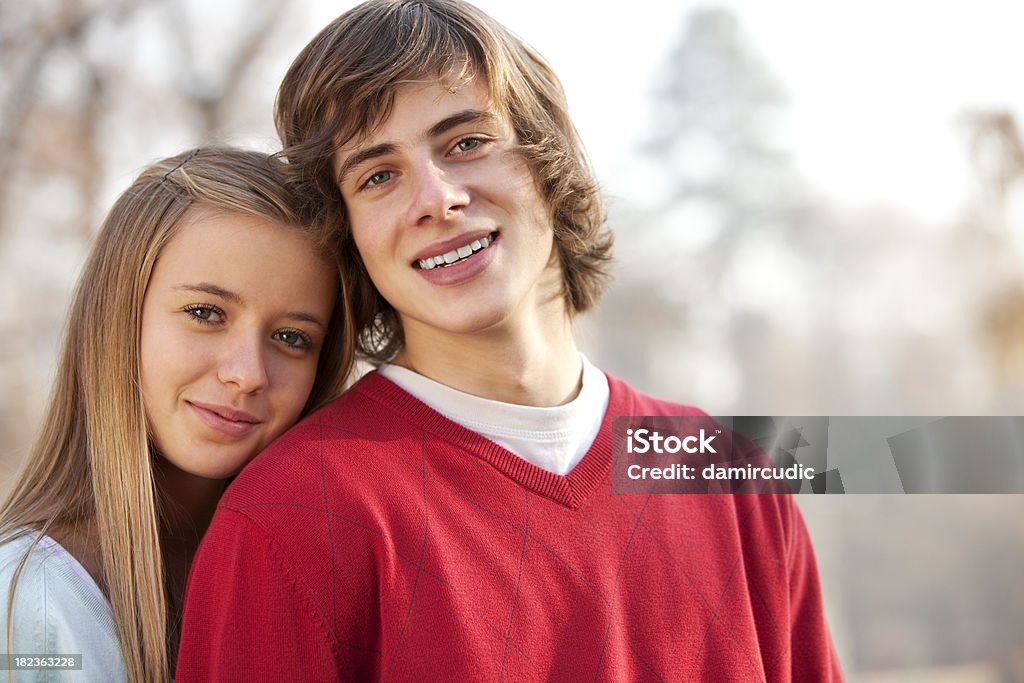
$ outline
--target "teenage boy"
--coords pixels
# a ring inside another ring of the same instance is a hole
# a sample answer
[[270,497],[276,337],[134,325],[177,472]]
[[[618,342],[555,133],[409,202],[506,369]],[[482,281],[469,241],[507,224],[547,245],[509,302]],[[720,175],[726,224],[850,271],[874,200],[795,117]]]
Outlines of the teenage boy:
[[320,215],[337,222],[347,250],[346,294],[363,354],[383,364],[339,399],[294,428],[250,465],[226,492],[200,551],[189,584],[177,680],[604,680],[827,681],[841,678],[826,626],[812,551],[804,524],[790,496],[614,495],[611,483],[611,418],[620,415],[698,415],[700,411],[651,398],[592,367],[574,345],[572,321],[597,301],[611,253],[599,198],[556,77],[542,58],[490,17],[460,0],[370,0],[339,17],[304,49],[284,79],[277,102],[277,125],[296,175],[318,198]]

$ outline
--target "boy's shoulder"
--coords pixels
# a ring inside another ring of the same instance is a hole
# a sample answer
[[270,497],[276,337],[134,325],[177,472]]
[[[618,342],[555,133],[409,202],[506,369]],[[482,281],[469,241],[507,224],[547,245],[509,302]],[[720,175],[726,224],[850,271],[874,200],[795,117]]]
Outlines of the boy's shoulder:
[[304,500],[327,481],[355,474],[361,467],[352,468],[353,463],[371,458],[383,448],[401,448],[402,442],[417,443],[419,430],[402,408],[402,401],[415,400],[375,373],[370,373],[333,401],[306,417],[272,443],[241,471],[222,497],[220,505],[237,509],[248,508],[274,501]]
[[704,411],[696,407],[659,398],[645,393],[633,387],[626,382],[606,372],[610,392],[609,411],[613,417],[622,416],[667,416],[671,415],[690,416],[707,416]]

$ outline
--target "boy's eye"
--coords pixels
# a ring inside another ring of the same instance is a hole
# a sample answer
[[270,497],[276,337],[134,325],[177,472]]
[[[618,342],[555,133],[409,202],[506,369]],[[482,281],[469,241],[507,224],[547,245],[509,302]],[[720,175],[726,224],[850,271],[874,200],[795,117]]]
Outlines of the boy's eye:
[[382,171],[375,173],[368,178],[365,184],[367,186],[374,186],[379,185],[390,180],[392,173],[389,171]]
[[477,138],[467,138],[456,143],[456,149],[461,152],[465,152],[470,151],[476,148],[481,144],[481,140]]

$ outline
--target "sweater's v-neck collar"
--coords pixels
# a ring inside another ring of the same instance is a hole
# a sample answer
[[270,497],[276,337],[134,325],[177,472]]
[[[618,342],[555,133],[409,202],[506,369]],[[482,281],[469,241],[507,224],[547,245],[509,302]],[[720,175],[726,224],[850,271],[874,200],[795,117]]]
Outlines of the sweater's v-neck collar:
[[536,466],[493,442],[445,417],[378,373],[370,372],[352,389],[392,409],[427,432],[452,445],[463,449],[488,463],[500,472],[525,488],[572,509],[580,507],[605,478],[610,475],[612,460],[612,437],[611,420],[613,416],[631,414],[629,394],[615,378],[608,376],[609,390],[608,406],[596,438],[580,462],[567,475],[559,475]]

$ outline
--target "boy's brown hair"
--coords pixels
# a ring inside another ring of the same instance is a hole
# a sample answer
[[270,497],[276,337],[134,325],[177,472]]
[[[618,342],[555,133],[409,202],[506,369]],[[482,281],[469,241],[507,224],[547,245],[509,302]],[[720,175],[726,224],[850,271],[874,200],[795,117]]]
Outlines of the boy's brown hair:
[[275,121],[293,176],[323,219],[339,228],[352,315],[361,334],[360,351],[374,361],[388,361],[402,348],[403,334],[397,314],[373,286],[351,238],[347,214],[333,170],[332,156],[351,139],[370,132],[389,117],[396,92],[403,85],[441,80],[458,84],[478,78],[486,87],[493,107],[508,115],[522,153],[548,206],[554,229],[554,239],[562,268],[564,294],[570,315],[586,311],[596,303],[607,279],[612,245],[612,234],[603,228],[604,214],[597,187],[577,133],[568,114],[565,95],[559,79],[539,54],[481,10],[461,0],[369,0],[336,18],[307,45],[292,64],[281,85],[276,102]]

